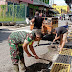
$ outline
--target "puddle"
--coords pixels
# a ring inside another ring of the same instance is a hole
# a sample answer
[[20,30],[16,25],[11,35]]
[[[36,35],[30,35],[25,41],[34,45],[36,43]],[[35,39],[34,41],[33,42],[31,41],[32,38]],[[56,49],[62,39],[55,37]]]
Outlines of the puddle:
[[52,64],[52,62],[48,63],[50,64],[41,63],[37,63],[33,64],[30,66],[28,66],[25,72],[50,72],[50,69],[48,69]]

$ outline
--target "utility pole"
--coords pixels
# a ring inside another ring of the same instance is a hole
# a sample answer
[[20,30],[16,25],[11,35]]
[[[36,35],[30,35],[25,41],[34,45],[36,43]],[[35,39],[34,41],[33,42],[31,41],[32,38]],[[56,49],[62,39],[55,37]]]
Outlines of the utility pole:
[[52,0],[51,1],[51,7],[52,5]]
[[54,0],[53,0],[53,4],[54,4]]

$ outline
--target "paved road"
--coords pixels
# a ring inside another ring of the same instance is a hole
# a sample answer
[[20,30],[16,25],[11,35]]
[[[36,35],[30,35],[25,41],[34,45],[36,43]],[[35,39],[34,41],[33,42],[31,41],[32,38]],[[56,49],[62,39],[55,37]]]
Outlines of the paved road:
[[[0,72],[13,72],[12,62],[11,61],[10,56],[9,47],[7,39],[10,33],[16,30],[24,29],[24,30],[28,29],[29,31],[30,27],[29,26],[20,28],[18,28],[7,26],[1,26],[0,29]],[[56,59],[57,55],[57,50],[56,52],[51,50],[49,50],[48,43],[48,41],[40,41],[40,46],[38,46],[34,48],[38,56],[46,59],[51,59],[53,61]],[[48,62],[41,60],[37,60],[31,57],[29,59],[26,55],[26,52],[25,55],[24,53],[25,57],[26,66],[29,66],[35,63],[40,62],[44,63],[48,63]],[[59,26],[65,25],[65,22],[67,21],[59,21]],[[34,44],[34,47],[37,43],[36,41]],[[70,23],[69,20],[68,22]]]

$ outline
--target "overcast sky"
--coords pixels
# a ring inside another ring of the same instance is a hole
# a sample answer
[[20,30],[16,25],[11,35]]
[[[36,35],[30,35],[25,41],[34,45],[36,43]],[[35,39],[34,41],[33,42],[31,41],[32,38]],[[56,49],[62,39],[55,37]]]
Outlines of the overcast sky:
[[[54,0],[54,4],[61,5],[67,5],[64,0]],[[50,6],[52,2],[53,5],[53,0],[50,0]]]

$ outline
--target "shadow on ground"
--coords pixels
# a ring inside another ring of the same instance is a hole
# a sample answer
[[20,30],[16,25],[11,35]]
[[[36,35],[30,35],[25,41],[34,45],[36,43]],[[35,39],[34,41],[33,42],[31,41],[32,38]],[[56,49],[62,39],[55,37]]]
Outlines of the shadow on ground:
[[8,29],[0,29],[0,31],[11,31]]
[[[51,43],[47,43],[45,44],[38,44],[40,45],[38,46],[46,45],[51,45]],[[33,46],[36,47],[39,45],[37,45]]]
[[48,69],[52,64],[52,62],[48,63],[50,64],[40,63],[36,63],[32,65],[27,67],[26,72],[50,72],[50,69]]
[[2,43],[2,41],[8,39],[8,35],[9,36],[11,32],[8,32],[12,30],[4,29],[0,29],[0,43]]
[[[53,43],[49,42],[51,43],[39,44],[40,45],[38,46],[47,45],[51,45]],[[53,45],[59,44],[59,42],[54,42]],[[38,45],[36,45],[33,47],[37,47]]]

